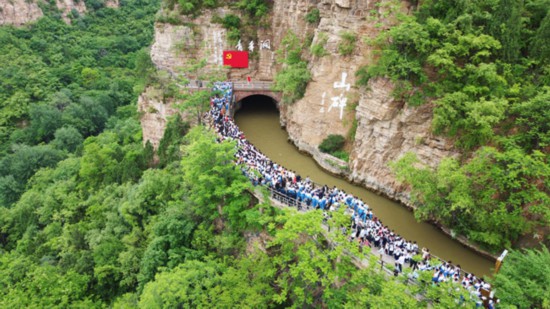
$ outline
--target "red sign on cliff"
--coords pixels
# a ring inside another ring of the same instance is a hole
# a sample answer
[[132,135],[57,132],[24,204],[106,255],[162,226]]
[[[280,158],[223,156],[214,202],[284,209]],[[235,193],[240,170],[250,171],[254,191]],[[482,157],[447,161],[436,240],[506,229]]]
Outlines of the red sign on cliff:
[[244,51],[223,51],[223,65],[229,66],[233,68],[248,68],[248,52]]

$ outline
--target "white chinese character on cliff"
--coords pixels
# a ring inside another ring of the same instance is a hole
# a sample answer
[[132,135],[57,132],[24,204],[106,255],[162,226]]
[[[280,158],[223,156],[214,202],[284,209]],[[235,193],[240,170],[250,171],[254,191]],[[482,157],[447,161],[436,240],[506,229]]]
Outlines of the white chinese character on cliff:
[[348,84],[350,83],[346,84],[347,73],[343,72],[342,74],[342,78],[340,82],[334,82],[334,89],[345,88],[347,92],[348,91],[350,90],[350,86],[352,85]]
[[264,40],[260,42],[260,48],[261,50],[265,49],[270,50],[270,40]]
[[243,49],[242,43],[241,40],[239,40],[237,45],[236,46],[236,47],[238,51],[242,51]]
[[248,48],[251,54],[254,50],[254,42],[252,41],[251,40],[248,46]]
[[333,107],[338,108],[340,108],[340,119],[344,118],[343,117],[343,110],[344,108],[347,104],[347,98],[346,96],[345,98],[343,93],[339,95],[340,96],[330,98],[332,99],[332,103],[327,111],[328,112],[330,112]]
[[326,92],[323,92],[322,96],[322,100],[321,104],[322,106],[320,110],[320,113],[324,113],[325,111],[324,105],[325,103]]

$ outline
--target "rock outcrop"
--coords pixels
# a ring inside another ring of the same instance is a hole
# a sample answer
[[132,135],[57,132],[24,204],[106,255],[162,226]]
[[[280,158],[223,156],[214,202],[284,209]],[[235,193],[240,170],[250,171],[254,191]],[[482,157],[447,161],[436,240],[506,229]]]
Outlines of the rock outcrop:
[[[0,0],[0,25],[6,25],[21,26],[34,21],[38,19],[44,15],[38,4],[38,0]],[[79,14],[82,14],[86,12],[86,8],[84,0],[56,0],[56,7],[61,13],[63,20],[68,23],[71,21],[69,17],[73,10]],[[119,0],[105,0],[105,6],[108,7],[115,8],[119,6]]]
[[388,164],[398,159],[408,152],[414,152],[422,162],[434,168],[444,157],[459,155],[453,149],[453,144],[449,141],[431,134],[432,106],[426,104],[419,107],[408,107],[393,99],[392,95],[393,85],[388,79],[374,79],[369,84],[369,91],[362,94],[357,107],[357,118],[358,124],[350,160],[350,180],[354,181],[409,205],[409,196],[406,189],[397,182]]
[[79,14],[82,14],[86,12],[86,8],[85,4],[83,0],[56,0],[56,5],[58,9],[62,12],[62,16],[63,20],[67,23],[71,23],[71,19],[69,17],[71,13],[72,15],[73,10]]
[[39,7],[36,2],[30,2],[26,0],[0,0],[0,25],[9,25],[20,26],[30,22],[34,21],[43,16],[43,12]]
[[138,112],[142,115],[141,120],[142,131],[144,143],[149,141],[155,149],[157,149],[165,131],[168,120],[168,118],[178,112],[170,102],[163,102],[160,91],[149,86],[138,98]]

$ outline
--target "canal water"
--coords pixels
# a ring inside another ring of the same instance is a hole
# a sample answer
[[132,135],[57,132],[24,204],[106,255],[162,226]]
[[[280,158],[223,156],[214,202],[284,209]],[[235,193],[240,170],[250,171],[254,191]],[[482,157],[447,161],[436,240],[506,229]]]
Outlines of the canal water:
[[430,224],[417,222],[412,213],[404,206],[391,200],[378,195],[364,188],[352,184],[340,178],[334,176],[321,169],[310,156],[300,153],[295,146],[288,142],[288,134],[280,125],[278,111],[273,101],[265,96],[251,96],[243,100],[242,108],[235,114],[235,122],[244,133],[247,139],[272,160],[288,169],[295,171],[303,177],[309,176],[316,184],[325,184],[330,187],[335,186],[360,198],[372,208],[374,213],[384,224],[409,241],[417,241],[420,248],[425,247],[429,248],[432,254],[455,264],[459,264],[465,271],[472,272],[477,276],[490,275],[494,263],[488,259],[463,246]]

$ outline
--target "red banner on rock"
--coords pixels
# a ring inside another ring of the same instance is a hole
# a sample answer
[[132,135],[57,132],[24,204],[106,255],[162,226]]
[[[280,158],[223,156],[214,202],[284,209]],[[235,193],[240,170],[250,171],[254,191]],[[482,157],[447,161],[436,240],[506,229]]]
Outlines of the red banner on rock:
[[233,68],[248,68],[248,52],[244,51],[223,51],[223,65],[229,66]]

